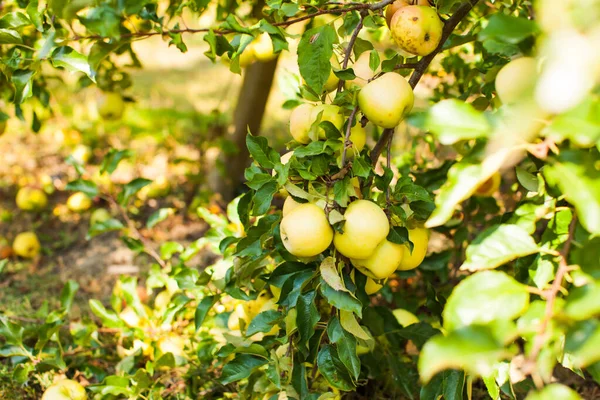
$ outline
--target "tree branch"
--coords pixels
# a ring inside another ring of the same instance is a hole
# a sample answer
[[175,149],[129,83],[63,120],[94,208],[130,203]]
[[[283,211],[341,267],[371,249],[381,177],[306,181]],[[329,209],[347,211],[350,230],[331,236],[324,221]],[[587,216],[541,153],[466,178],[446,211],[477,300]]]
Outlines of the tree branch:
[[559,255],[560,259],[555,278],[550,289],[545,292],[546,304],[544,317],[540,323],[538,331],[534,339],[533,345],[525,368],[525,372],[530,374],[535,370],[536,360],[543,346],[546,339],[548,325],[554,313],[554,307],[558,293],[561,291],[564,278],[569,270],[567,258],[569,253],[576,226],[577,219],[574,213],[569,228],[568,236]]
[[[361,13],[360,21],[355,28],[349,41],[347,49],[346,48],[344,59],[342,63],[342,69],[344,70],[347,68],[349,59],[351,54],[357,37],[359,33],[363,26],[364,19],[366,15],[363,9]],[[340,79],[338,85],[337,92],[340,93],[343,89],[344,84],[345,80]]]
[[342,154],[341,164],[342,168],[345,167],[346,163],[347,149],[352,146],[352,142],[350,141],[350,137],[352,125],[353,121],[354,123],[355,116],[358,110],[358,106],[359,105],[355,106],[350,115],[347,124],[344,143],[344,146]]
[[[455,13],[449,19],[445,21],[440,42],[437,48],[430,54],[421,58],[417,63],[407,65],[414,69],[409,80],[409,84],[414,89],[436,55],[442,51],[444,44],[461,20],[466,16],[479,0],[468,0],[459,6]],[[371,159],[374,165],[377,161],[381,153],[389,140],[393,137],[394,129],[385,129],[380,138],[374,147],[371,153]],[[401,64],[397,69],[407,68]]]

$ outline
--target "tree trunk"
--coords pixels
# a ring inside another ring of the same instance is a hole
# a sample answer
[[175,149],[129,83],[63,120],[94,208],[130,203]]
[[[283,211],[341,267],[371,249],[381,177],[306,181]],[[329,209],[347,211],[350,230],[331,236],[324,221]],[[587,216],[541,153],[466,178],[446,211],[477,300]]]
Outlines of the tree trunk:
[[246,135],[249,130],[254,135],[258,135],[271,88],[277,63],[277,59],[266,63],[256,62],[248,66],[243,74],[245,74],[233,118],[233,129],[226,136],[234,145],[238,152],[229,156],[221,154],[222,161],[225,168],[225,175],[216,183],[215,192],[220,193],[223,199],[228,202],[239,194],[244,178],[243,174],[250,161],[249,154],[245,142]]

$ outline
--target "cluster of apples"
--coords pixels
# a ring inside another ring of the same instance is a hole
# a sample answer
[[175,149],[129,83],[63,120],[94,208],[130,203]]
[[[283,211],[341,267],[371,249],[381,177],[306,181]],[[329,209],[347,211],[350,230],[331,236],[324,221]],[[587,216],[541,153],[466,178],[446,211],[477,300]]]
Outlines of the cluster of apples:
[[420,56],[425,56],[431,54],[438,46],[442,37],[444,24],[439,17],[435,9],[430,4],[428,0],[397,0],[386,8],[386,20],[393,39],[401,49],[409,53]]
[[350,259],[355,268],[371,279],[367,281],[367,293],[372,294],[382,287],[378,282],[385,280],[398,270],[408,270],[416,268],[423,260],[426,254],[429,237],[428,229],[418,227],[409,231],[409,239],[415,245],[411,253],[405,244],[397,244],[386,240],[391,228],[388,218],[382,208],[368,200],[356,200],[349,204],[344,214],[344,223],[342,232],[334,232],[325,213],[324,209],[312,203],[299,203],[288,196],[280,227],[280,235],[285,248],[292,254],[301,258],[307,258],[317,256],[329,248],[332,243],[337,252]]

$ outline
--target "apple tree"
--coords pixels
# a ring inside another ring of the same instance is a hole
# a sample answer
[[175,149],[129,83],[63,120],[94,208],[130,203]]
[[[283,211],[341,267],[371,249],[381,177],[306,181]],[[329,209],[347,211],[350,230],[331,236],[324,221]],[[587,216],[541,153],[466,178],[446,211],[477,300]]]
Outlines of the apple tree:
[[[80,86],[96,85],[106,93],[116,94],[129,84],[123,58],[138,64],[131,42],[159,35],[185,53],[187,35],[202,35],[211,61],[226,60],[232,73],[242,73],[252,63],[271,62],[280,53],[296,51],[299,74],[298,95],[281,106],[291,110],[289,140],[283,156],[264,137],[248,131],[244,144],[252,159],[244,172],[246,190],[220,216],[201,206],[197,213],[213,226],[208,235],[186,248],[175,242],[162,243],[158,252],[134,232],[141,222],[127,215],[130,197],[151,182],[137,179],[109,194],[123,215],[93,225],[91,235],[124,228],[123,237],[136,250],[148,253],[156,261],[145,284],[154,296],[149,307],[141,303],[134,278],[121,278],[109,308],[98,301],[89,302],[94,318],[72,323],[70,332],[61,335],[76,286],[70,282],[60,299],[62,308],[46,315],[38,330],[25,329],[7,317],[0,317],[1,357],[9,358],[17,377],[23,384],[49,369],[86,378],[89,393],[98,398],[241,398],[264,399],[414,398],[583,399],[584,385],[600,383],[600,257],[598,237],[600,233],[600,1],[480,1],[475,0],[328,2],[95,1],[6,1],[0,18],[1,92],[6,104],[12,103],[15,117],[26,119],[35,130],[49,98],[48,81],[53,67],[78,73]],[[215,264],[199,272],[189,261],[205,245],[221,256]],[[103,190],[83,175],[68,188],[99,195]],[[128,151],[111,149],[102,170],[109,175]],[[209,16],[210,26],[185,26],[182,15]],[[575,388],[562,378],[566,369],[583,378]],[[115,367],[93,365],[85,354],[115,363]],[[123,99],[106,99],[107,117],[115,117],[109,107]],[[121,347],[116,357],[110,350],[111,339]],[[284,197],[282,210],[275,206]]]

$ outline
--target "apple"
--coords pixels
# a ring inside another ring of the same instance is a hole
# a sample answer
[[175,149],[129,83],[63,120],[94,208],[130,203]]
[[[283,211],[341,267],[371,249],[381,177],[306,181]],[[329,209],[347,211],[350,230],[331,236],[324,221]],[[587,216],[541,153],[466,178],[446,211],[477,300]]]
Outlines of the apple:
[[323,90],[328,93],[336,89],[339,82],[339,78],[335,75],[334,70],[339,70],[341,67],[335,55],[333,55],[330,60],[331,64],[331,70],[327,80],[323,86]]
[[371,256],[365,259],[351,259],[352,264],[365,275],[373,279],[379,280],[388,278],[390,276],[394,273],[402,261],[404,255],[405,247],[404,245],[396,244],[384,239],[377,246]]
[[395,13],[400,9],[407,6],[412,5],[426,6],[430,6],[429,0],[397,0],[393,2],[393,3],[386,7],[386,11],[385,14],[386,20],[388,27],[390,27],[392,18]]
[[[326,121],[330,122],[340,131],[342,130],[344,123],[344,117],[341,108],[337,106],[328,104],[319,104],[312,109],[311,114],[311,125],[316,120],[320,113],[322,113],[320,122],[324,122]],[[326,139],[326,131],[322,128],[318,127],[318,138],[322,140]]]
[[[377,292],[382,288],[383,288],[383,285],[378,283],[374,280],[371,278],[367,276],[366,279],[367,279],[365,285],[364,290],[367,295],[371,295]],[[355,282],[355,270],[351,270],[350,276],[353,282]],[[384,283],[387,281],[386,279]]]
[[282,219],[280,226],[280,233],[282,241],[286,249],[292,254],[299,257],[311,257],[319,254],[328,248],[333,239],[333,230],[330,225],[323,209],[311,203],[305,203],[297,207]]
[[172,352],[173,356],[184,357],[185,353],[184,349],[185,347],[185,340],[181,336],[173,334],[160,338],[157,344],[160,356],[161,355]]
[[481,197],[488,197],[493,195],[498,189],[500,185],[501,179],[501,175],[498,173],[494,173],[491,177],[478,186],[474,194]]
[[380,77],[370,82],[361,89],[358,96],[358,103],[362,112],[372,123],[383,128],[393,128],[398,125],[411,110],[414,104],[414,96],[412,88],[405,78],[396,73],[387,73]]
[[315,106],[311,104],[305,103],[297,107],[293,110],[290,116],[290,132],[293,138],[298,142],[302,144],[306,144],[310,142],[309,134],[310,128],[313,122],[311,118],[312,112]]
[[251,43],[254,54],[257,61],[263,62],[267,62],[275,59],[277,56],[274,52],[273,44],[271,39],[268,33],[265,32],[260,35]]
[[376,204],[367,200],[356,200],[348,206],[344,215],[345,221],[343,228],[343,233],[336,232],[334,238],[334,244],[336,249],[343,255],[352,259],[367,259],[373,254],[379,244],[387,237],[390,228],[388,219],[384,211]]
[[295,209],[303,203],[296,202],[290,195],[289,197],[287,197],[285,201],[282,209],[282,213],[283,217],[287,216],[291,211]]
[[370,79],[372,79],[377,72],[381,71],[379,66],[375,72],[370,68],[369,62],[370,60],[370,51],[366,51],[360,54],[360,55],[352,66],[352,68],[356,77],[355,79],[345,82],[346,89],[350,89],[352,87],[362,87],[366,85]]
[[85,193],[81,192],[76,192],[70,196],[67,200],[67,206],[70,211],[75,212],[82,212],[88,210],[92,205],[92,201]]
[[55,383],[48,387],[42,396],[41,400],[86,400],[87,397],[85,389],[82,385],[77,382],[73,380],[66,379]]
[[[347,158],[351,159],[363,149],[366,143],[366,131],[364,127],[358,121],[355,126],[351,128],[350,135],[350,141],[352,142],[352,146],[347,150]],[[345,136],[345,131],[341,133]]]
[[413,5],[409,5],[398,10],[393,16],[390,23],[390,28],[392,37],[401,49],[409,53],[421,56],[425,56],[433,52],[439,46],[441,39],[444,25],[434,8],[427,6]]
[[400,325],[404,327],[417,323],[419,323],[419,319],[413,314],[405,309],[400,309],[400,308],[392,311],[392,312]]
[[240,330],[240,319],[246,322],[246,326],[249,322],[249,318],[248,318],[244,309],[243,304],[240,303],[235,306],[234,311],[230,315],[228,321],[228,328],[233,331]]
[[408,229],[409,239],[414,246],[411,254],[410,249],[406,249],[402,261],[397,269],[402,271],[414,269],[419,266],[426,256],[429,240],[429,230],[422,227],[418,227],[414,229]]
[[21,257],[26,258],[32,258],[36,257],[39,253],[41,246],[39,240],[34,232],[23,232],[16,236],[13,242],[13,249],[14,253]]
[[71,155],[78,163],[82,164],[86,164],[90,159],[92,155],[92,153],[91,149],[87,146],[80,144],[75,147],[75,148],[71,154]]
[[15,201],[18,208],[25,211],[35,211],[43,209],[47,204],[47,197],[45,193],[40,189],[25,187],[20,189],[17,193]]
[[512,104],[522,100],[528,97],[533,93],[538,73],[537,62],[533,57],[521,57],[510,62],[500,69],[496,75],[495,84],[497,95],[504,104]]
[[0,136],[4,134],[5,130],[6,130],[7,122],[6,120],[1,120],[0,123]]
[[99,98],[97,103],[97,107],[99,115],[104,119],[111,120],[119,119],[122,115],[125,107],[125,103],[121,94],[113,92],[104,92]]
[[110,219],[111,219],[111,214],[105,209],[101,208],[93,211],[90,218],[90,225],[93,226],[98,223],[102,223]]

